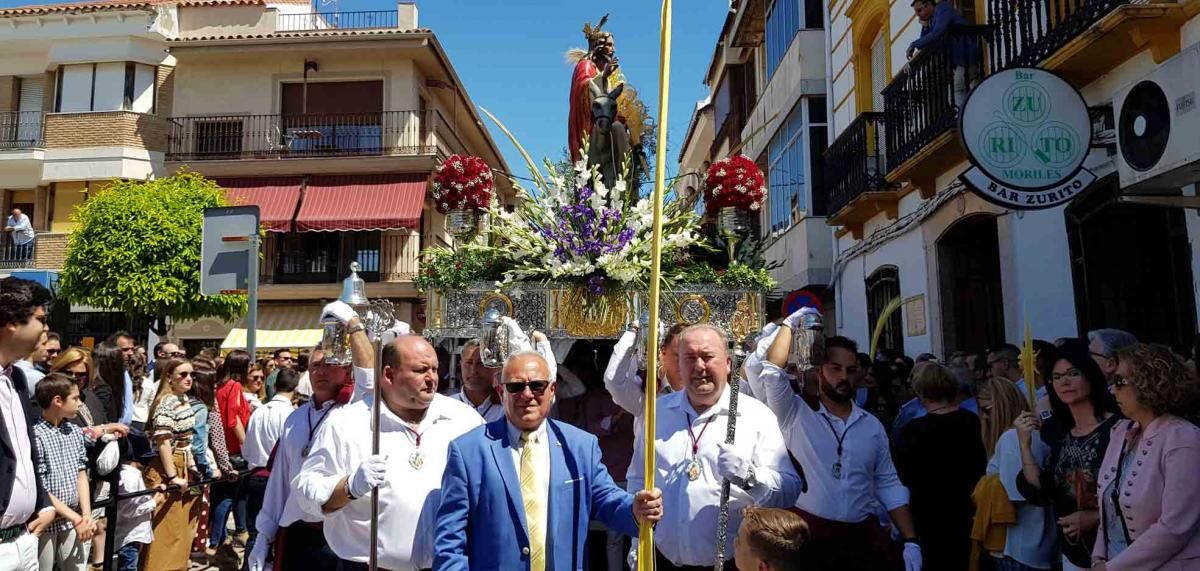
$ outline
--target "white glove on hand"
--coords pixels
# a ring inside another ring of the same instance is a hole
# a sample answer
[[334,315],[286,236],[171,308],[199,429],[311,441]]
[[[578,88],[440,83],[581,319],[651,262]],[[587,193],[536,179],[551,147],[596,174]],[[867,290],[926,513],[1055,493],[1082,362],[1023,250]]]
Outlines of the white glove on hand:
[[820,312],[813,308],[807,307],[803,307],[790,315],[784,319],[784,325],[786,325],[793,330],[798,329],[803,318],[807,315],[816,315],[820,316]]
[[534,349],[529,337],[521,328],[517,321],[506,316],[501,318],[501,324],[508,329],[510,350],[514,353],[520,351],[528,351]]
[[357,312],[347,304],[341,301],[334,301],[325,305],[322,311],[321,321],[328,317],[332,317],[338,320],[343,325],[347,325],[351,319],[357,316]]
[[268,538],[264,537],[260,534],[256,541],[253,549],[248,558],[248,567],[249,571],[265,571],[269,569],[267,565],[267,557],[269,553],[271,544]]
[[923,563],[922,554],[920,546],[914,543],[904,543],[903,556],[905,567],[905,571],[921,571]]
[[411,326],[407,323],[399,320],[395,320],[392,325],[387,331],[397,337],[412,334]]
[[741,487],[753,476],[753,465],[751,459],[743,457],[734,446],[723,442],[719,444],[719,452],[717,464],[717,474],[722,478],[727,479]]
[[362,462],[350,478],[348,484],[348,490],[353,497],[360,498],[371,492],[371,490],[382,485],[386,484],[387,457],[383,455],[372,455]]

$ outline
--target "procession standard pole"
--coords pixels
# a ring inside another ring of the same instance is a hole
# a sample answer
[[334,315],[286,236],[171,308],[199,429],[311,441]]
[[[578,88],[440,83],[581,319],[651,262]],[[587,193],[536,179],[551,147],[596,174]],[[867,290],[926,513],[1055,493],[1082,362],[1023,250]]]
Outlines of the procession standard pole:
[[[644,436],[644,488],[648,490],[655,488],[655,469],[656,397],[658,390],[658,349],[655,345],[658,338],[659,317],[663,203],[664,199],[667,146],[668,105],[671,40],[671,0],[662,0],[660,27],[660,61],[658,115],[659,120],[656,145],[655,181],[652,199],[653,215],[649,288],[649,321],[647,334],[645,338],[647,361],[645,385]],[[652,526],[642,525],[639,531],[638,567],[640,571],[653,571],[655,558]]]
[[[382,331],[372,339],[374,352],[374,366],[372,416],[372,455],[378,455],[380,451],[380,409],[382,405],[381,392],[381,384],[383,364],[382,349]],[[371,493],[370,544],[369,561],[369,571],[378,571],[378,546],[379,492],[378,487],[374,487]]]
[[[726,558],[726,545],[729,511],[729,504],[731,489],[731,481],[726,478],[722,482],[719,506],[719,516],[716,539],[717,547],[714,567],[714,571],[719,571],[723,569]],[[740,393],[740,374],[737,369],[741,367],[739,362],[730,378],[730,388],[729,415],[727,428],[726,443],[731,445],[735,444],[738,397]]]

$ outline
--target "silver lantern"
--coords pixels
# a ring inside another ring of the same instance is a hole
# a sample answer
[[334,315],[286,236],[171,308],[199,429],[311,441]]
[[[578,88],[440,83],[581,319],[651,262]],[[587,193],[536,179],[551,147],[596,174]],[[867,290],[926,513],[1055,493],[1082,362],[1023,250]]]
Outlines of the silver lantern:
[[[323,352],[326,363],[337,365],[344,365],[352,362],[349,335],[346,326],[334,317],[326,317],[321,320],[322,332],[322,338],[318,348]],[[365,289],[365,283],[358,275],[359,265],[353,261],[350,265],[350,274],[343,282],[343,288],[339,300],[353,308],[366,326],[367,320],[365,316],[370,313],[371,305],[366,296]]]
[[[649,347],[648,338],[650,327],[650,314],[649,309],[644,309],[639,313],[638,322],[638,326],[634,343],[635,355],[637,360],[638,370],[646,370],[648,363],[648,354],[651,348]],[[665,338],[666,332],[661,325],[658,329],[658,342],[653,346],[656,349],[662,346],[662,340]]]
[[500,368],[511,352],[509,329],[503,324],[501,312],[494,308],[489,308],[485,312],[480,324],[480,341],[479,350],[481,362],[486,368]]
[[725,241],[730,264],[734,263],[735,259],[736,248],[742,237],[748,234],[751,229],[751,215],[748,210],[732,207],[721,207],[718,213],[718,228],[723,239]]
[[797,328],[792,332],[793,339],[788,362],[795,364],[798,372],[802,373],[814,370],[820,367],[824,360],[824,348],[825,342],[823,320],[820,314],[816,312],[803,314]]
[[463,209],[459,208],[450,210],[447,214],[447,231],[456,238],[461,239],[477,231],[478,225],[478,211],[471,209]]

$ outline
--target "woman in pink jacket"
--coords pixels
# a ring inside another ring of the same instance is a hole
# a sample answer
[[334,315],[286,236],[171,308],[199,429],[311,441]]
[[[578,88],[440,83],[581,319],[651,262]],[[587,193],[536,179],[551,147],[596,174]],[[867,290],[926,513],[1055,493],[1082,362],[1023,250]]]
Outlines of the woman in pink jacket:
[[1115,426],[1098,477],[1101,524],[1093,554],[1093,570],[1120,571],[1179,571],[1200,569],[1200,433],[1200,429],[1177,415],[1195,407],[1200,397],[1200,386],[1195,371],[1164,346],[1139,344],[1118,353],[1119,364],[1116,379],[1110,388],[1126,418]]

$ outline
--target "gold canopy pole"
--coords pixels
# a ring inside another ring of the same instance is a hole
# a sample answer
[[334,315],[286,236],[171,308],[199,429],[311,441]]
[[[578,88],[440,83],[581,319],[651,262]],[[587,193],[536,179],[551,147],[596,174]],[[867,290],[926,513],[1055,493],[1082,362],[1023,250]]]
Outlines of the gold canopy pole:
[[[655,471],[656,397],[658,390],[658,349],[657,345],[659,321],[662,226],[667,146],[668,105],[671,39],[671,0],[662,0],[660,32],[660,59],[658,115],[656,150],[655,181],[652,199],[653,215],[649,288],[649,322],[645,338],[647,361],[645,385],[644,436],[644,459],[645,489],[649,490],[655,488]],[[652,527],[643,525],[640,529],[638,565],[640,571],[650,571],[654,569],[655,553]]]

